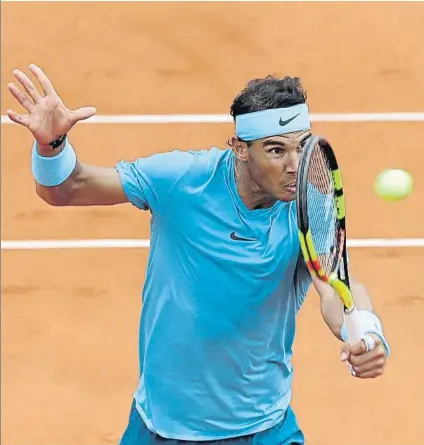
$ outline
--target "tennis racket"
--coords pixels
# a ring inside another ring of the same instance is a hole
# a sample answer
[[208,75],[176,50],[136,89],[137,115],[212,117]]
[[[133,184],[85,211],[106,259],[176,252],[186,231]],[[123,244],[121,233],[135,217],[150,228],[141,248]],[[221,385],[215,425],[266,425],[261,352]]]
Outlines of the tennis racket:
[[346,242],[346,210],[342,179],[335,153],[327,140],[318,136],[311,136],[305,145],[298,169],[296,196],[298,230],[301,250],[308,268],[310,272],[324,282],[329,284],[340,298],[344,308],[344,318],[350,342],[355,343],[361,340],[362,331],[356,317],[357,311],[350,288]]

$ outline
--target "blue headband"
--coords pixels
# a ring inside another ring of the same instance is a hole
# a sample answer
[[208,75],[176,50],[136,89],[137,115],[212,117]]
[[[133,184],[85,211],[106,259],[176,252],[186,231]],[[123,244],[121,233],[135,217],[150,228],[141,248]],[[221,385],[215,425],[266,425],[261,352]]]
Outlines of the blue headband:
[[289,133],[299,131],[307,130],[311,128],[308,106],[305,104],[301,104],[290,107],[275,109],[269,109],[261,111],[244,114],[236,117],[235,121],[236,125],[236,134],[241,140],[250,141],[276,135]]

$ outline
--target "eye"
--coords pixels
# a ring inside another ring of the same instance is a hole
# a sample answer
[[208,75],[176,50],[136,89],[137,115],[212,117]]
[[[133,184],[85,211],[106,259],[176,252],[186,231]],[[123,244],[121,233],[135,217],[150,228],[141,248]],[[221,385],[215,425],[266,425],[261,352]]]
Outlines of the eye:
[[275,155],[280,155],[285,153],[285,149],[281,147],[274,147],[270,149],[269,148],[268,152]]

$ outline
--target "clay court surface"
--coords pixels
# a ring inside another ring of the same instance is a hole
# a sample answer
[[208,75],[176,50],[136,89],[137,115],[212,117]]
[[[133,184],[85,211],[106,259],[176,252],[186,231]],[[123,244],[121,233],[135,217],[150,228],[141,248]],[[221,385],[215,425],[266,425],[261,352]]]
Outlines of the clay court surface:
[[[15,67],[27,71],[29,63],[38,63],[51,78],[68,107],[96,106],[99,115],[138,114],[227,113],[232,99],[250,78],[272,73],[301,76],[309,94],[309,102],[312,113],[417,112],[424,106],[424,65],[422,54],[424,39],[424,4],[416,3],[307,3],[231,3],[2,3],[1,115],[8,108],[19,110],[6,88]],[[131,399],[138,377],[137,332],[148,249],[2,250],[2,445],[87,445],[116,444],[126,425]],[[422,445],[424,441],[423,415],[424,409],[424,296],[421,282],[424,248],[352,248],[352,270],[369,288],[393,349],[385,377],[372,381],[354,380],[339,361],[339,344],[322,323],[317,296],[311,291],[299,316],[295,353],[295,383],[293,405],[310,445]],[[335,145],[342,165],[347,193],[350,238],[424,238],[423,122],[371,122],[367,123],[315,122],[314,132],[326,135]],[[51,208],[36,197],[30,170],[31,137],[28,131],[15,125],[2,125],[2,240],[149,238],[149,214],[138,211],[129,204],[113,208]],[[233,125],[225,124],[80,124],[72,130],[71,138],[83,162],[109,166],[118,161],[167,150],[224,147]],[[382,203],[373,193],[374,176],[382,169],[391,166],[408,169],[415,176],[415,193],[403,203]]]

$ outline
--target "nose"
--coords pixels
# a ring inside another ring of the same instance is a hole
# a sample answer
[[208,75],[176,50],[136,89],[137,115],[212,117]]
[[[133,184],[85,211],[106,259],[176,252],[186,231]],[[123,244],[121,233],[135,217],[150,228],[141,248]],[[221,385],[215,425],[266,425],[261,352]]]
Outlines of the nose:
[[289,153],[287,157],[287,161],[285,167],[285,172],[288,173],[297,173],[298,168],[299,164],[299,159],[300,155],[297,151],[293,151]]

